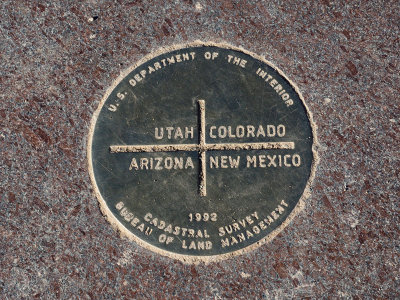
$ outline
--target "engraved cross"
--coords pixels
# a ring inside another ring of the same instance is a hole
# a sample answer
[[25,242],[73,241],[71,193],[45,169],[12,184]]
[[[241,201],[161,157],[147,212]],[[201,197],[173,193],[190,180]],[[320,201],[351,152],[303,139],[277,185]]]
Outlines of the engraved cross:
[[205,107],[205,100],[198,100],[199,112],[199,144],[176,144],[154,145],[114,145],[110,146],[110,153],[124,153],[131,152],[129,153],[146,152],[164,152],[187,151],[195,151],[199,152],[200,160],[199,183],[199,192],[201,196],[206,196],[206,151],[217,150],[255,150],[278,149],[294,149],[294,142],[272,142],[250,143],[229,143],[207,144],[206,141],[206,130]]

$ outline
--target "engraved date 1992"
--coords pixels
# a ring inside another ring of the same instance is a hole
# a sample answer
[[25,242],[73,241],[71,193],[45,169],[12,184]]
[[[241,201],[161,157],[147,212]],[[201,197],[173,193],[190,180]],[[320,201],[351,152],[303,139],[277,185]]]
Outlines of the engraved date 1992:
[[195,222],[195,221],[199,222],[203,221],[206,222],[210,221],[214,222],[217,221],[217,214],[215,213],[191,213],[188,215],[190,223],[191,222]]

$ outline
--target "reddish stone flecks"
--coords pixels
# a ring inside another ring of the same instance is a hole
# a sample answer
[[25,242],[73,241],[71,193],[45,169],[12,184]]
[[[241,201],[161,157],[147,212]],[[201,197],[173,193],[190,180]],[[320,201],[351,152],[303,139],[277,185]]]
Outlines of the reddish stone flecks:
[[[79,299],[229,299],[354,298],[399,299],[399,240],[400,158],[399,51],[399,2],[371,0],[354,3],[338,1],[177,1],[36,1],[1,1],[0,86],[0,193],[0,298]],[[251,252],[222,262],[193,266],[162,257],[118,236],[101,214],[87,173],[86,142],[91,118],[106,90],[123,70],[159,47],[197,40],[231,43],[264,56],[283,71],[299,87],[318,127],[320,164],[305,208],[280,235],[271,242]]]

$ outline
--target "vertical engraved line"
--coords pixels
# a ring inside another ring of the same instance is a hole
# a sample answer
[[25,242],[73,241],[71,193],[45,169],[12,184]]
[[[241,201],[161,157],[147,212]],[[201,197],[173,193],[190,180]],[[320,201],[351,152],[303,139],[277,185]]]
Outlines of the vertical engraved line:
[[200,180],[199,188],[200,196],[206,196],[206,150],[205,148],[206,144],[205,137],[206,133],[205,110],[205,100],[198,100],[200,118],[199,131],[199,145],[200,163],[200,167],[199,182]]
[[206,152],[204,151],[203,150],[200,154],[201,167],[200,174],[200,196],[206,196],[207,192],[206,194]]
[[205,100],[198,100],[200,117],[200,131],[199,142],[201,150],[202,150],[203,146],[205,146]]

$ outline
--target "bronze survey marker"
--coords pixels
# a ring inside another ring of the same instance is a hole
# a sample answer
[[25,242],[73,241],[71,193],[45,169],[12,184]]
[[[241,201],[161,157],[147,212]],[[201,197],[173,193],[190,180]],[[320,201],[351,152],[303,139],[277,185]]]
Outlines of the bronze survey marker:
[[293,86],[279,71],[264,60],[251,53],[225,45],[195,43],[149,56],[127,71],[107,93],[94,117],[89,140],[89,166],[93,183],[103,211],[111,222],[124,234],[151,250],[187,261],[210,260],[227,257],[255,247],[276,235],[301,207],[315,166],[313,151],[314,136],[309,114],[303,101]]

